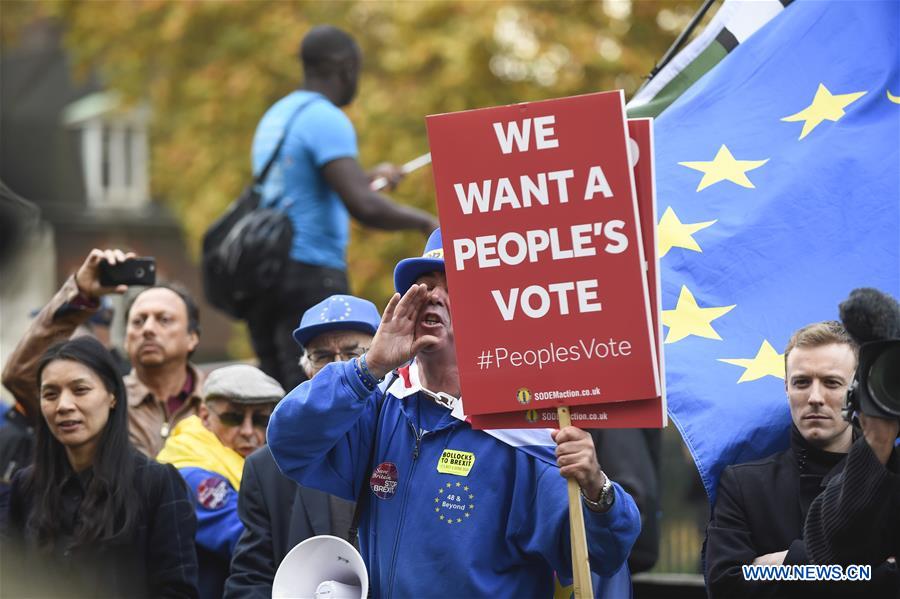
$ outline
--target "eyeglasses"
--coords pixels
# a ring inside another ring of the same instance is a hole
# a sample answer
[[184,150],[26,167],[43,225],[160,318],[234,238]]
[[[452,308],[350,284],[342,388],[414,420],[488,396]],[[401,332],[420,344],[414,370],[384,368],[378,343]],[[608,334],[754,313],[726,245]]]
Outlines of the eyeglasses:
[[[231,428],[238,427],[243,424],[245,417],[244,413],[232,411],[218,412],[207,406],[208,410],[217,416],[217,417],[224,426]],[[263,430],[267,428],[270,417],[271,415],[257,412],[253,412],[251,418],[253,427]]]
[[338,352],[326,351],[313,351],[308,354],[310,363],[316,368],[320,368],[340,358],[340,361],[347,361],[361,356],[369,349],[366,347],[354,347],[356,348],[342,349]]

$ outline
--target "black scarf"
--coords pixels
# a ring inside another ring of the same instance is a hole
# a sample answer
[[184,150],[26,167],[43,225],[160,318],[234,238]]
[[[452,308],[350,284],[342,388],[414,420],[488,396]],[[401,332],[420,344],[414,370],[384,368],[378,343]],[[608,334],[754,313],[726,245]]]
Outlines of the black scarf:
[[809,507],[812,502],[822,491],[824,487],[823,481],[828,474],[846,458],[847,453],[836,453],[823,450],[814,446],[804,439],[797,427],[792,424],[790,444],[799,469],[800,491],[799,499],[802,517],[805,519]]

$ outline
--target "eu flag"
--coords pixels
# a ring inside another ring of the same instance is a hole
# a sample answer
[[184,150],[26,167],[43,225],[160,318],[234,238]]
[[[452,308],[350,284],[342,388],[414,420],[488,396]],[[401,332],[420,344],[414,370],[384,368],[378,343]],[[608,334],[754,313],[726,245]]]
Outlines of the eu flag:
[[872,286],[898,296],[900,283],[900,85],[898,41],[900,5],[897,1],[796,1],[725,58],[658,118],[656,125],[659,229],[669,412],[692,453],[711,499],[724,466],[760,458],[788,446],[790,419],[784,383],[784,348],[793,330],[811,322],[838,318],[837,306],[855,287]]

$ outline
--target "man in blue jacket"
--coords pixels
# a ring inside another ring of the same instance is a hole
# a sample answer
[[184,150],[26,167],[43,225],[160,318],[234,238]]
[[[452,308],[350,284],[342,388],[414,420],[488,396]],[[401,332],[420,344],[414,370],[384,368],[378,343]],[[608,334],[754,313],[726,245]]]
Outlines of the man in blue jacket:
[[273,379],[249,364],[232,364],[212,371],[203,386],[203,401],[197,414],[184,419],[175,426],[157,458],[160,462],[173,464],[188,484],[194,500],[198,525],[196,539],[199,570],[199,587],[201,599],[221,598],[225,580],[228,575],[230,559],[243,527],[238,515],[237,504],[245,458],[265,443],[265,429],[274,405],[284,394],[282,387]]
[[360,524],[360,547],[368,568],[373,597],[552,597],[554,573],[571,580],[571,558],[566,478],[573,478],[581,486],[591,569],[600,576],[603,595],[627,597],[630,592],[626,559],[640,528],[639,514],[631,497],[601,472],[590,435],[572,426],[552,433],[556,457],[505,443],[485,431],[476,431],[455,415],[460,389],[439,229],[430,237],[423,257],[400,261],[395,272],[396,293],[389,302],[369,351],[358,359],[327,365],[316,377],[293,390],[274,411],[268,431],[270,450],[284,473],[301,483],[350,500],[358,499],[364,507]]

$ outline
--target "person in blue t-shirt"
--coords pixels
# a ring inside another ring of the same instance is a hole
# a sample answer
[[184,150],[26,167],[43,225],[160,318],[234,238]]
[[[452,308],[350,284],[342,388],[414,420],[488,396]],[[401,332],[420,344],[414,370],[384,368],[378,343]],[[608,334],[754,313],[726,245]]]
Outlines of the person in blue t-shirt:
[[357,138],[353,125],[341,109],[352,101],[356,94],[362,53],[351,35],[332,26],[319,26],[310,30],[301,43],[300,54],[304,75],[302,86],[277,102],[266,112],[258,126],[253,140],[252,157],[254,174],[262,171],[285,133],[285,141],[262,185],[262,205],[278,207],[288,215],[293,225],[294,237],[289,261],[280,288],[252,309],[247,319],[253,345],[263,371],[277,379],[288,390],[305,380],[290,332],[303,313],[311,306],[334,294],[349,293],[345,255],[349,237],[349,216],[367,226],[388,230],[417,229],[427,235],[438,226],[432,215],[417,209],[396,204],[370,188],[371,181],[383,175],[393,187],[402,176],[399,169],[390,165],[381,165],[369,174],[365,173],[358,162]]

